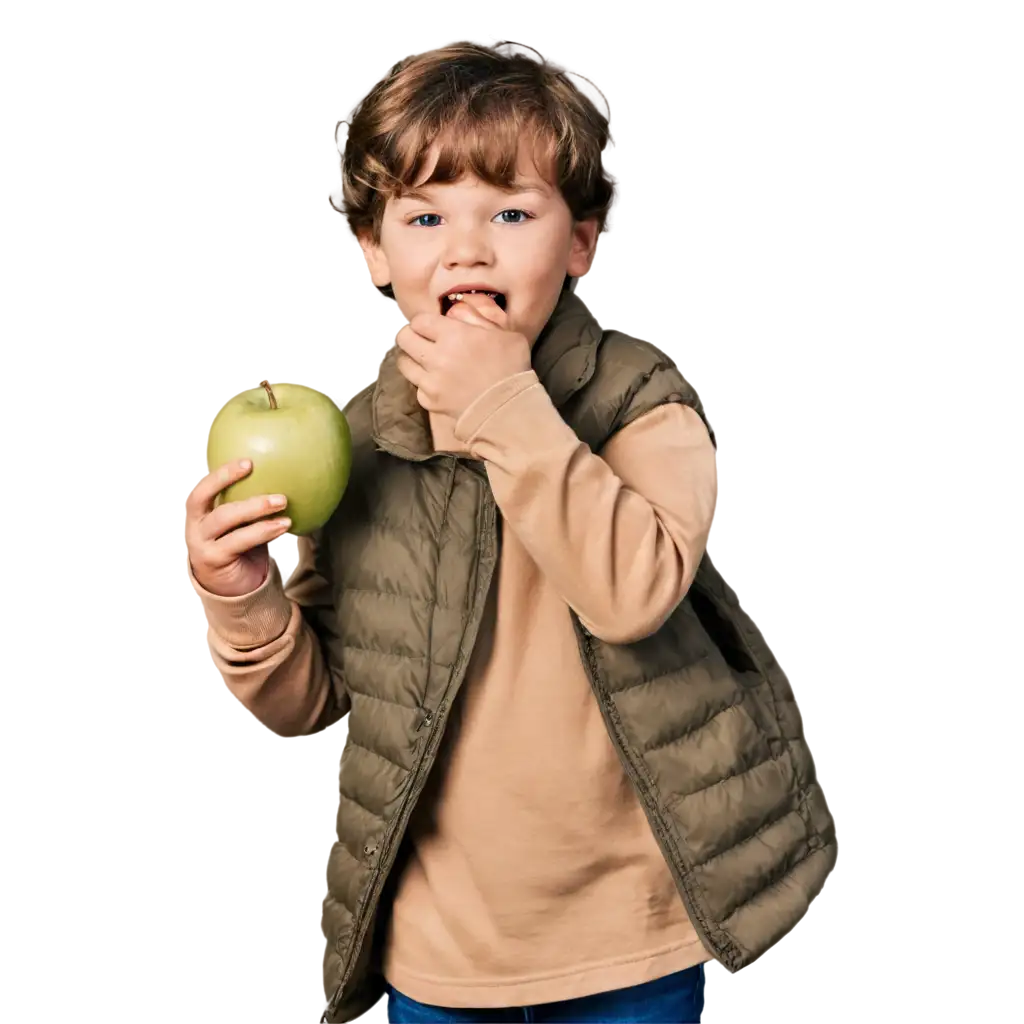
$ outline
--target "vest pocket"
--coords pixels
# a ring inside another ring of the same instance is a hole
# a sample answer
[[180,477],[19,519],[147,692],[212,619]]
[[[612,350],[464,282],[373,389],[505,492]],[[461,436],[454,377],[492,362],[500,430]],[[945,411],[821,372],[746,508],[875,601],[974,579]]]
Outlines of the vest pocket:
[[736,626],[727,615],[720,610],[715,601],[697,587],[692,587],[687,596],[695,617],[722,659],[739,675],[753,673],[759,676],[758,666],[750,655],[746,645]]
[[709,640],[708,663],[712,671],[728,674],[739,695],[739,704],[765,739],[773,755],[777,755],[781,749],[782,741],[780,724],[775,720],[772,708],[763,698],[763,690],[769,683],[764,673],[752,656],[745,640],[730,616],[728,606],[723,609],[713,598],[698,588],[692,588],[687,596],[692,614]]

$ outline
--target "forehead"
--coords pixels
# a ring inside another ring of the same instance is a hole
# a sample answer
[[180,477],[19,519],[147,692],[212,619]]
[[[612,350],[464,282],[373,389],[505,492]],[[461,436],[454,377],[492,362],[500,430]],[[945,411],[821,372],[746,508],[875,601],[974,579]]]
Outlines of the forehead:
[[[440,148],[435,144],[428,151],[423,170],[412,187],[405,189],[402,199],[428,201],[442,191],[457,187],[474,187],[486,191],[502,191],[482,180],[468,168],[461,180],[455,182],[426,184],[436,165]],[[552,196],[555,189],[537,167],[531,147],[524,141],[520,145],[517,155],[515,180],[509,188],[512,193],[537,192],[545,196]]]

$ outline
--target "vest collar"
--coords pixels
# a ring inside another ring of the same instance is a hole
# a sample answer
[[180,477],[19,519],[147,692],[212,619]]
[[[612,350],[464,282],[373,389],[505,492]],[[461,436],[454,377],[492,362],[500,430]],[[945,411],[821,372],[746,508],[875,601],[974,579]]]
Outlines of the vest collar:
[[[581,299],[571,292],[563,291],[555,308],[541,332],[531,352],[531,364],[556,407],[560,407],[592,377],[596,364],[596,352],[603,330]],[[416,401],[416,390],[397,368],[397,358],[402,351],[396,343],[384,356],[372,397],[372,435],[377,446],[407,460],[421,461],[436,455],[433,449],[428,414]]]

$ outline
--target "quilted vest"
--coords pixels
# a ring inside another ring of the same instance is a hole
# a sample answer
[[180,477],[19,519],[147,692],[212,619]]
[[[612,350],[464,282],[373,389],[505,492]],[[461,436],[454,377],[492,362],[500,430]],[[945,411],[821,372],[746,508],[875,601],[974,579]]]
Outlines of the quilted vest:
[[[336,840],[329,855],[322,916],[324,992],[329,1001],[320,1021],[330,1024],[358,1018],[385,994],[381,949],[407,824],[434,763],[451,709],[458,697],[500,553],[499,518],[484,464],[465,453],[433,452],[428,418],[396,364],[397,345],[384,357],[378,379],[345,406],[354,444],[352,471],[344,499],[316,537],[334,588],[333,614],[321,631],[337,691],[332,721],[348,710],[348,736],[341,756]],[[691,920],[708,951],[732,973],[753,962],[799,922],[837,861],[835,826],[820,787],[790,684],[755,625],[705,553],[689,593],[655,634],[630,644],[611,644],[591,634],[570,609],[582,661],[613,743],[649,821]],[[600,326],[579,298],[566,290],[534,347],[531,362],[561,416],[595,452],[614,432],[663,402],[678,401],[693,407],[707,425],[700,399],[669,358],[649,343]]]

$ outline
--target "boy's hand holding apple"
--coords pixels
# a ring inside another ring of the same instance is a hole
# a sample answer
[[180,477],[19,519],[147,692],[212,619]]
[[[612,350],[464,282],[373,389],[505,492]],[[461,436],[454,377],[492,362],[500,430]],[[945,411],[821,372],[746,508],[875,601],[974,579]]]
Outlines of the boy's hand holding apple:
[[516,373],[531,369],[531,349],[528,339],[521,333],[508,330],[506,312],[485,294],[466,294],[445,314],[418,313],[397,333],[396,343],[402,350],[396,361],[397,368],[417,389],[417,401],[426,410],[455,419],[481,394],[494,384]]
[[[325,394],[298,384],[271,384],[264,379],[259,387],[237,394],[222,407],[211,426],[207,450],[208,475],[193,489],[186,502],[186,542],[194,576],[205,589],[221,596],[237,596],[256,590],[264,582],[269,566],[269,541],[287,531],[303,537],[322,526],[332,516],[347,486],[352,462],[352,438],[345,415]],[[288,505],[288,518],[276,517]]]
[[286,501],[283,495],[260,495],[215,506],[216,499],[222,490],[246,476],[251,471],[251,463],[243,465],[241,460],[223,465],[203,478],[186,499],[186,526],[185,537],[193,572],[200,585],[213,594],[228,597],[243,595],[257,589],[265,580],[269,566],[269,540],[284,534],[290,525],[289,518],[265,518],[284,509]]

